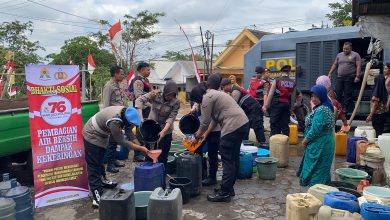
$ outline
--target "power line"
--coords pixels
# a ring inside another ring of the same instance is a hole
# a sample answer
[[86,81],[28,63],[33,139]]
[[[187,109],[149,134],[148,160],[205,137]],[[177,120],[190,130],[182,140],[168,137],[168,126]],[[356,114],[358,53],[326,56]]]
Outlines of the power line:
[[30,0],[26,0],[28,1],[35,4],[40,5],[40,6],[48,8],[56,11],[59,12],[69,15],[83,19],[90,21],[95,22],[100,24],[100,21],[87,18],[77,15],[67,12],[51,7],[37,2]]

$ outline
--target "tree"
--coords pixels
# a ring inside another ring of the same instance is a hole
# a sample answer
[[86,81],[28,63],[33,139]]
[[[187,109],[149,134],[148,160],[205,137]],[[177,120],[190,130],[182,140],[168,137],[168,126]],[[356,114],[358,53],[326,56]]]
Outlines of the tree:
[[[170,61],[177,61],[181,60],[188,61],[193,61],[191,53],[185,53],[178,51],[166,51],[162,58],[164,58]],[[197,53],[195,55],[197,61],[202,61],[204,58],[203,54]]]
[[[79,36],[66,41],[62,47],[60,53],[56,54],[50,54],[46,57],[53,60],[49,63],[55,65],[68,64],[70,57],[75,65],[80,65],[87,64],[87,59],[89,51],[91,53],[97,66],[97,67],[92,75],[92,85],[93,89],[92,98],[95,99],[99,99],[101,94],[100,93],[101,89],[104,85],[104,83],[108,81],[110,77],[110,69],[115,63],[115,59],[114,55],[107,50],[99,47],[98,43],[86,36]],[[89,81],[90,76],[88,73],[86,80]]]
[[332,11],[330,14],[326,14],[326,17],[330,19],[333,23],[333,25],[337,27],[342,26],[351,26],[352,24],[352,0],[342,0],[342,2],[330,3],[329,2],[329,6]]
[[159,18],[165,16],[165,13],[161,12],[153,13],[147,10],[139,12],[136,16],[132,16],[127,13],[124,17],[122,34],[124,55],[125,59],[125,67],[131,68],[135,66],[135,62],[136,55],[142,52],[137,50],[141,42],[150,42],[152,38],[160,32],[153,30],[154,25],[159,22]]

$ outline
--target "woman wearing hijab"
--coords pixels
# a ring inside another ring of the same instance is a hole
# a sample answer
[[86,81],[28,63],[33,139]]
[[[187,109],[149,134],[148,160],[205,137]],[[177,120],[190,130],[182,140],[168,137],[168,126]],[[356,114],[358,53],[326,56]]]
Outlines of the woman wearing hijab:
[[166,166],[168,155],[171,145],[172,139],[173,125],[179,110],[180,106],[180,102],[177,98],[178,90],[177,84],[174,81],[170,80],[166,82],[166,83],[162,92],[150,92],[137,98],[135,102],[135,106],[138,110],[143,120],[142,109],[150,103],[152,104],[150,113],[148,119],[151,119],[157,122],[160,126],[162,130],[159,134],[159,139],[157,143],[157,147],[162,150],[162,152],[158,159],[158,161]]
[[300,177],[300,186],[311,186],[317,184],[325,184],[331,181],[331,176],[330,172],[334,153],[334,127],[335,123],[334,116],[334,108],[330,100],[327,95],[327,89],[321,85],[314,85],[311,90],[311,100],[315,105],[311,114],[307,116],[305,122],[306,128],[302,145],[305,149],[305,151],[299,168],[297,172],[297,176]]
[[368,115],[366,120],[367,122],[372,121],[372,125],[376,131],[376,135],[378,136],[382,134],[384,129],[384,125],[386,121],[387,113],[388,93],[386,87],[386,80],[384,75],[377,75],[374,80],[375,84],[374,89],[372,94],[370,114]]

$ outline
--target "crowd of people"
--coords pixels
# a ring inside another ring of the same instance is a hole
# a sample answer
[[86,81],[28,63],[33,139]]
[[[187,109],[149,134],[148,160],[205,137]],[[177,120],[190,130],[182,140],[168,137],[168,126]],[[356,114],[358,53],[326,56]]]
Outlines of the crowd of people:
[[[218,154],[220,154],[223,166],[222,180],[219,188],[215,188],[214,193],[208,195],[207,199],[212,202],[228,202],[235,194],[234,187],[239,167],[239,154],[242,141],[248,139],[250,129],[253,129],[257,140],[257,146],[264,147],[268,146],[263,123],[264,113],[270,116],[270,136],[277,134],[289,135],[290,116],[292,112],[297,116],[299,131],[304,132],[301,144],[305,149],[297,174],[302,186],[310,186],[319,183],[328,183],[331,179],[330,171],[334,155],[334,134],[336,121],[341,120],[344,126],[348,126],[345,113],[351,111],[352,96],[351,91],[354,82],[359,82],[361,64],[360,55],[352,51],[352,45],[346,42],[342,52],[338,54],[328,76],[320,76],[310,91],[311,97],[311,112],[305,112],[302,101],[302,92],[298,90],[295,81],[289,77],[293,67],[286,65],[281,67],[281,77],[271,80],[269,70],[259,66],[255,68],[255,75],[251,80],[249,90],[240,87],[233,78],[222,78],[220,74],[211,74],[206,82],[202,82],[193,88],[189,95],[192,105],[189,113],[198,115],[200,119],[200,127],[191,140],[193,144],[203,141],[196,152],[203,156],[204,143],[208,142],[208,158],[203,158],[203,186],[211,186],[217,184]],[[115,182],[107,180],[104,167],[101,162],[106,149],[108,158],[107,172],[118,172],[122,164],[115,160],[113,153],[118,144],[135,151],[134,161],[147,161],[148,146],[131,132],[132,127],[138,127],[146,119],[152,119],[161,126],[157,147],[163,150],[157,161],[166,165],[172,139],[173,125],[180,107],[177,84],[173,81],[167,81],[163,91],[154,91],[148,81],[150,70],[149,64],[142,62],[136,67],[139,75],[130,82],[125,94],[118,84],[124,79],[123,68],[115,66],[111,70],[112,79],[105,85],[103,92],[103,109],[89,120],[83,128],[89,184],[93,197],[93,206],[97,208],[104,187],[112,188],[116,186]],[[390,63],[385,63],[384,72],[375,78],[375,86],[371,100],[371,112],[366,121],[371,121],[378,135],[383,132],[384,122],[389,115],[390,101]],[[338,73],[335,92],[332,88],[331,76],[338,67]],[[125,95],[133,102],[133,106],[127,108],[124,103]],[[128,138],[123,137],[122,129]]]

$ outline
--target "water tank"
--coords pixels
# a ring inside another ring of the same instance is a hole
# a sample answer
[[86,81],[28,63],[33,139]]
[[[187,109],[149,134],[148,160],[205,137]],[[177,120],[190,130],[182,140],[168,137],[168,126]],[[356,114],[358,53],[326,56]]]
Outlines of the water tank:
[[104,192],[101,198],[99,205],[99,220],[135,220],[135,204],[134,191],[132,190],[115,189],[109,190]]
[[166,175],[164,166],[162,163],[158,163],[144,162],[146,163],[141,163],[135,167],[134,176],[134,186],[135,191],[152,191],[157,188],[161,187],[165,188],[165,177]]
[[181,192],[179,188],[175,188],[170,192],[161,188],[156,188],[153,192],[150,197],[148,207],[147,215],[148,219],[152,220],[156,219],[161,220],[182,220],[182,197]]
[[181,155],[177,159],[177,177],[186,177],[190,179],[191,181],[191,187],[192,189],[191,196],[196,196],[200,194],[202,186],[202,159],[199,154],[183,153],[179,154]]
[[[5,198],[9,198],[14,200],[16,205],[15,208],[15,214],[16,220],[33,220],[34,209],[32,204],[31,189],[25,186],[17,186],[10,189],[3,195]],[[16,185],[16,179],[14,184]]]

